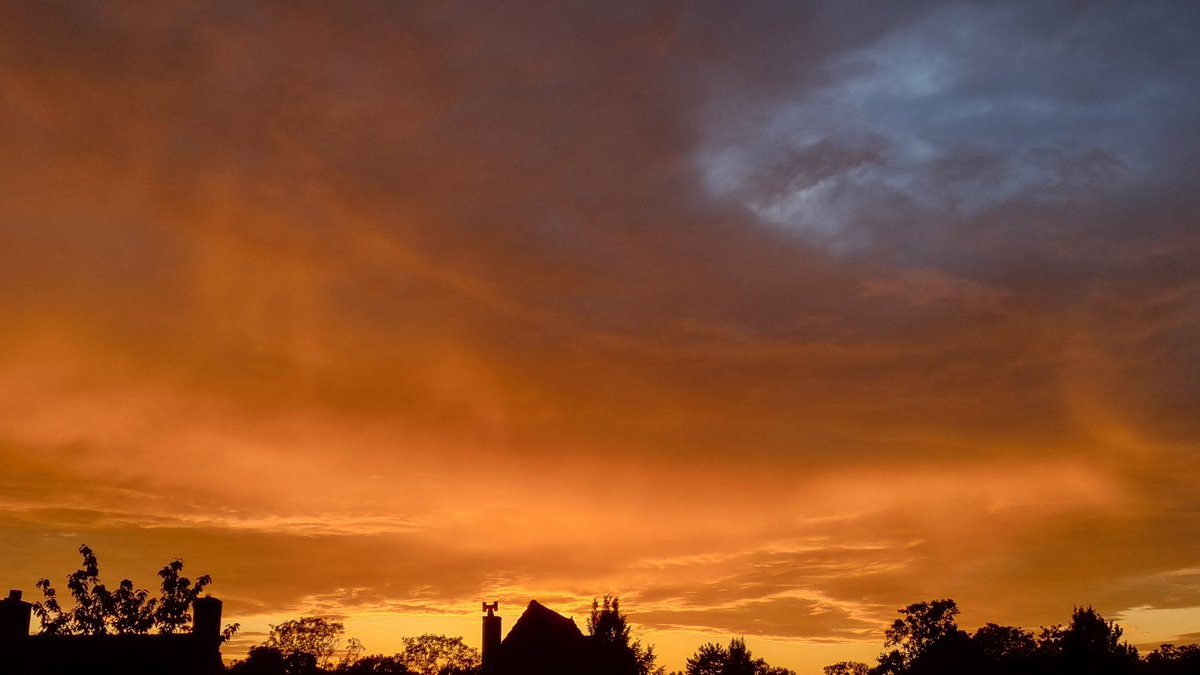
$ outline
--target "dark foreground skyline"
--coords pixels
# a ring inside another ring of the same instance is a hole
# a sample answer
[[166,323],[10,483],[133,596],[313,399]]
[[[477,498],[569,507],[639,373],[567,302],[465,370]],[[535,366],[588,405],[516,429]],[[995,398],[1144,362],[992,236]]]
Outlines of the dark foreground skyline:
[[[616,596],[593,599],[585,627],[532,599],[506,634],[498,602],[482,602],[481,649],[472,648],[461,638],[430,633],[401,637],[402,650],[392,655],[368,651],[358,637],[345,638],[345,624],[330,617],[302,617],[271,625],[268,636],[241,658],[223,660],[221,652],[240,629],[240,623],[222,624],[222,601],[203,593],[212,581],[207,575],[184,577],[182,560],[170,562],[159,571],[161,593],[152,593],[124,580],[110,588],[99,576],[97,560],[88,546],[81,546],[82,566],[67,577],[67,593],[59,595],[51,581],[38,580],[42,599],[30,604],[17,589],[0,601],[0,662],[11,675],[69,675],[82,671],[135,675],[219,675],[473,675],[796,675],[795,671],[754,656],[743,637],[701,644],[686,661],[682,671],[669,671],[659,664],[655,646],[637,637]],[[1032,630],[990,622],[970,633],[956,624],[960,610],[954,600],[945,598],[914,603],[898,610],[898,616],[884,632],[883,650],[872,663],[843,660],[823,667],[823,675],[949,675],[967,672],[979,675],[1193,675],[1200,667],[1200,644],[1163,644],[1143,655],[1124,638],[1124,629],[1089,607],[1074,607],[1069,621]]]
[[7,1],[0,10],[0,589],[21,587],[75,565],[74,547],[87,541],[116,575],[150,586],[141,562],[179,558],[213,575],[228,612],[244,618],[243,648],[286,617],[333,613],[375,650],[395,651],[394,636],[431,631],[472,638],[480,597],[518,605],[533,597],[580,618],[596,594],[618,593],[673,669],[703,640],[744,634],[754,653],[807,674],[838,658],[870,659],[895,609],[920,598],[955,597],[963,624],[1049,625],[1084,602],[1123,625],[1134,643],[1191,642],[1200,630],[1200,300],[1198,6],[1191,2],[801,2],[772,5],[598,3],[594,5],[244,2],[214,5]]

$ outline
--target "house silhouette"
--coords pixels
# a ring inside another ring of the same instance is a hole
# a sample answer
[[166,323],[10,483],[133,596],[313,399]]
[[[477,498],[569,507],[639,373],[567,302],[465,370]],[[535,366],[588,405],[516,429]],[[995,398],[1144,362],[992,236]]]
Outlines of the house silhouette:
[[22,591],[13,590],[0,603],[0,673],[7,675],[77,675],[81,673],[94,673],[130,675],[208,675],[224,672],[220,653],[221,637],[220,628],[222,604],[218,598],[202,597],[193,601],[193,623],[192,632],[173,634],[105,635],[29,635],[32,605],[22,600]]
[[483,659],[485,675],[600,675],[600,660],[593,642],[583,634],[573,620],[557,613],[532,599],[507,636],[500,641],[500,617],[493,615],[498,604],[484,605],[488,615],[483,617]]

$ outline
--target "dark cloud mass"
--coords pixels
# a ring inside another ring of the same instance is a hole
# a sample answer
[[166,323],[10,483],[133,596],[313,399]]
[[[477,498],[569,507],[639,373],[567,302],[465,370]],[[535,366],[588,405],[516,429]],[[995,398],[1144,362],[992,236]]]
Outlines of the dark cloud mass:
[[573,612],[610,590],[652,631],[703,630],[778,639],[802,671],[809,642],[872,643],[896,606],[931,597],[958,597],[967,622],[1057,623],[1080,602],[1130,619],[1137,641],[1193,636],[1200,621],[1195,581],[1200,384],[1200,187],[1197,183],[1200,9],[1188,2],[659,4],[534,5],[241,3],[203,7],[29,1],[0,9],[0,512],[0,579],[29,591],[38,576],[70,568],[74,548],[85,539],[120,571],[182,557],[211,573],[250,631],[306,610],[340,613],[383,636],[379,616],[467,615],[479,596],[552,599]]

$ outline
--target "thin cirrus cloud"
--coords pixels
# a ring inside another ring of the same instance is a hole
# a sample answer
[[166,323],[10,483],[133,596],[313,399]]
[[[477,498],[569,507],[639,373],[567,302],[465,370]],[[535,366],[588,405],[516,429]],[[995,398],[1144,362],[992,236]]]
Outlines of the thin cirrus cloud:
[[[778,8],[685,7],[502,8],[249,5],[145,10],[47,3],[6,8],[0,36],[0,381],[3,535],[27,553],[0,559],[0,574],[16,588],[70,566],[82,540],[125,575],[178,555],[217,578],[232,615],[452,613],[484,596],[551,599],[576,612],[594,595],[615,590],[650,631],[699,630],[851,645],[873,640],[895,607],[927,597],[956,596],[967,622],[1054,623],[1079,602],[1112,613],[1197,607],[1189,574],[1195,520],[1197,323],[1195,133],[1196,10],[1175,4],[809,4]],[[1171,613],[1178,636],[1195,630]]]

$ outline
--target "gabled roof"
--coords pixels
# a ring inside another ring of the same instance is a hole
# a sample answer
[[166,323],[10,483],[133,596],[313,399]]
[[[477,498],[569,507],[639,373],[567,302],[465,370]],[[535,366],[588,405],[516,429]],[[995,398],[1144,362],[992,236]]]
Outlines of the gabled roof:
[[592,644],[582,633],[572,619],[562,616],[533,599],[501,644],[497,661],[497,675],[590,675],[596,672],[598,664]]

